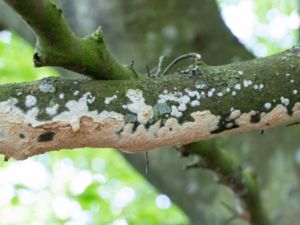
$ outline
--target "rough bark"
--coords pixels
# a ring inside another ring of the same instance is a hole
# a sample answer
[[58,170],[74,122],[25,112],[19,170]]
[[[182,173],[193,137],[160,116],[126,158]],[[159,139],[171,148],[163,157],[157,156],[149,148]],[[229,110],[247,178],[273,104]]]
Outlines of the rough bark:
[[[0,143],[1,151],[5,156],[20,159],[43,152],[61,148],[69,148],[85,146],[100,147],[114,147],[125,151],[134,152],[148,150],[153,148],[187,144],[194,141],[202,140],[220,135],[238,133],[255,129],[264,129],[299,120],[300,116],[299,78],[300,66],[300,46],[294,48],[275,56],[221,66],[208,66],[204,64],[193,64],[187,69],[178,73],[162,77],[123,81],[76,81],[50,78],[36,82],[5,85],[0,86],[1,129],[2,139]],[[287,89],[282,90],[283,83]]]

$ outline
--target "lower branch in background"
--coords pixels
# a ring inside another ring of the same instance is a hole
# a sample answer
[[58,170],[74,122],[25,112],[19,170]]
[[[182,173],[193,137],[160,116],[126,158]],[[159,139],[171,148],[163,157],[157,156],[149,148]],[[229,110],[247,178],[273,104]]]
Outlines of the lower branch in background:
[[251,225],[270,225],[271,223],[269,218],[263,206],[256,177],[252,172],[244,170],[239,161],[230,152],[218,147],[215,141],[211,140],[212,141],[196,142],[182,147],[181,153],[185,156],[194,155],[199,156],[201,161],[197,166],[214,171],[218,175],[220,182],[229,187],[244,204],[245,211],[234,213],[232,219],[239,218],[249,221]]

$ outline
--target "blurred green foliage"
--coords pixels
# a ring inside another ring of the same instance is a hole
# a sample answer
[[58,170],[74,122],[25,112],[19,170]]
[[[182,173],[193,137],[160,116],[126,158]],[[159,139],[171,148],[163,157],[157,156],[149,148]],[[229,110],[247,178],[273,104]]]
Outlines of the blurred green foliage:
[[[265,56],[278,53],[286,49],[298,41],[299,31],[299,24],[298,5],[297,0],[290,0],[288,1],[282,0],[217,0],[223,15],[230,11],[230,14],[239,14],[237,17],[226,15],[232,19],[226,19],[226,16],[224,17],[225,21],[229,27],[245,46],[257,56]],[[239,33],[235,32],[239,29]]]
[[0,83],[5,83],[20,82],[34,80],[42,78],[48,76],[58,76],[58,73],[56,71],[46,68],[40,68],[38,69],[33,67],[32,57],[33,53],[33,49],[31,45],[21,38],[14,34],[10,32],[6,31],[0,31]]

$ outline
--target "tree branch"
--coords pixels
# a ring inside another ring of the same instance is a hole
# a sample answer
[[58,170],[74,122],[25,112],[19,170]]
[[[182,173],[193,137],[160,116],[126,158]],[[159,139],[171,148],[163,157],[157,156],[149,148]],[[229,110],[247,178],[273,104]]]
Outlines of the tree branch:
[[5,155],[20,159],[54,149],[88,146],[95,147],[114,147],[125,151],[136,152],[159,147],[180,145],[221,135],[237,133],[257,129],[264,129],[286,123],[299,120],[300,116],[300,97],[298,89],[300,82],[300,47],[296,46],[290,50],[274,56],[221,66],[209,66],[202,63],[193,65],[179,73],[168,75],[154,79],[145,79],[122,81],[77,81],[49,78],[39,81],[27,83],[4,85],[0,85],[0,152]]
[[218,147],[215,142],[209,141],[211,142],[198,142],[194,143],[184,146],[181,151],[183,155],[196,155],[200,156],[203,161],[199,167],[209,169],[217,173],[220,179],[220,182],[232,189],[236,195],[236,196],[240,198],[244,204],[246,212],[236,212],[235,218],[241,218],[249,221],[253,225],[270,225],[271,223],[265,210],[263,209],[262,202],[256,178],[253,174],[249,171],[244,170],[237,159],[229,152],[225,150]]
[[47,66],[59,66],[85,75],[95,79],[109,80],[118,79],[133,79],[139,76],[135,71],[128,67],[118,64],[107,49],[101,28],[99,28],[89,36],[84,38],[79,38],[71,31],[62,14],[62,10],[48,0],[30,0],[26,1],[4,0],[7,4],[13,8],[16,12],[20,14],[27,24],[31,27],[35,34],[37,39],[36,48],[36,52],[34,55],[34,63],[36,67]]

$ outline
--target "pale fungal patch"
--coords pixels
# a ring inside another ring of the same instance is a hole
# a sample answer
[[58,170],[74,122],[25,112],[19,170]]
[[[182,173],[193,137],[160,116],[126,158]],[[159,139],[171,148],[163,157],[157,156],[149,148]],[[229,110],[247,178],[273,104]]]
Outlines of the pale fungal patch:
[[205,84],[197,84],[195,87],[198,89],[202,89],[206,88],[207,85]]
[[36,105],[37,101],[36,97],[31,95],[27,95],[25,101],[25,106],[28,108],[30,108]]
[[286,75],[288,78],[291,74],[290,73],[286,73]]
[[264,104],[264,106],[267,110],[271,109],[272,105],[272,104],[268,102]]
[[60,93],[62,94],[59,94],[59,99],[64,99],[64,93]]
[[146,124],[153,116],[153,110],[151,106],[145,104],[145,100],[143,96],[143,92],[142,91],[138,89],[134,90],[132,89],[128,89],[126,95],[131,102],[132,103],[127,104],[126,106],[129,111],[135,114],[137,114],[137,118],[138,122],[142,124]]
[[[65,106],[67,110],[54,117],[48,121],[39,121],[36,119],[39,112],[39,110],[36,106],[32,108],[25,113],[15,105],[19,102],[16,98],[11,98],[4,102],[0,102],[0,115],[11,112],[14,117],[12,118],[4,118],[1,120],[9,121],[10,123],[14,123],[14,121],[21,121],[26,124],[30,124],[32,127],[36,127],[56,122],[65,124],[69,124],[72,128],[73,132],[79,131],[80,127],[80,119],[83,117],[92,118],[96,122],[102,123],[101,122],[106,119],[114,119],[119,121],[123,121],[123,115],[115,112],[111,112],[103,111],[99,113],[97,110],[89,111],[88,104],[88,100],[91,96],[90,92],[83,95],[80,99],[76,100],[71,100],[66,103]],[[47,111],[48,115],[54,115],[58,109],[58,105],[52,106],[54,107],[49,107]]]
[[226,122],[225,126],[227,129],[232,128],[234,124],[231,122],[227,123]]
[[71,100],[66,103],[65,106],[68,110],[63,112],[56,116],[51,120],[56,121],[66,122],[70,124],[72,128],[73,132],[79,131],[80,127],[80,120],[83,116],[88,117],[92,118],[95,122],[100,122],[108,118],[113,118],[119,120],[123,120],[123,116],[120,114],[112,111],[112,112],[105,111],[105,110],[99,113],[98,112],[97,110],[91,111],[90,112],[88,106],[89,100],[87,99],[91,99],[93,97],[90,92],[86,92],[81,98],[76,101],[77,100]]
[[47,82],[43,82],[42,80],[41,85],[40,83],[38,87],[41,92],[46,93],[54,93],[56,89],[55,88],[52,83]]
[[229,117],[230,120],[234,120],[238,118],[241,114],[241,111],[239,110],[234,110],[232,107],[231,112],[231,113]]
[[281,103],[286,106],[288,106],[290,102],[290,100],[289,99],[282,96],[280,98]]
[[106,97],[104,101],[105,104],[108,105],[114,100],[117,99],[117,95],[114,95],[110,97]]
[[256,83],[253,87],[256,91],[259,87]]
[[259,90],[262,90],[264,88],[264,84],[260,84],[259,86]]
[[192,91],[188,89],[185,89],[185,92],[191,97],[196,97],[198,100],[200,97],[200,93],[197,91]]
[[231,95],[232,93],[232,96],[236,96],[237,92],[236,94],[236,91],[232,91]]
[[181,111],[185,111],[187,108],[185,104],[181,104],[178,106],[178,110]]
[[96,97],[94,96],[89,92],[86,93],[87,103],[90,104],[91,104],[95,101]]
[[178,118],[179,118],[183,115],[182,112],[179,111],[177,107],[173,105],[172,107],[171,105],[171,116]]
[[46,109],[46,113],[50,116],[55,116],[58,112],[59,106],[60,105],[56,104],[55,105],[51,107],[47,107]]
[[[293,111],[293,117],[288,116],[286,107],[282,105],[278,105],[271,111],[267,113],[261,113],[261,120],[257,123],[250,123],[251,116],[256,115],[258,111],[252,111],[248,113],[242,113],[238,110],[232,108],[230,117],[236,121],[229,121],[224,125],[228,129],[217,134],[212,134],[212,132],[218,129],[221,117],[214,115],[208,110],[190,113],[195,121],[187,121],[180,125],[176,118],[168,118],[161,128],[159,120],[148,129],[142,124],[138,125],[136,131],[132,132],[133,124],[126,124],[123,115],[115,112],[102,111],[98,112],[99,110],[89,111],[87,98],[91,93],[85,93],[80,99],[68,101],[65,106],[68,110],[61,113],[48,121],[36,121],[35,118],[39,111],[37,107],[32,108],[26,113],[17,107],[18,100],[15,98],[11,98],[4,102],[0,102],[0,124],[4,124],[4,129],[2,136],[6,134],[8,130],[26,132],[26,141],[14,138],[15,137],[19,138],[17,133],[12,133],[11,138],[0,138],[0,146],[10,146],[8,155],[20,159],[24,159],[30,155],[64,147],[69,148],[81,146],[106,147],[113,147],[127,151],[133,152],[166,146],[173,146],[179,144],[184,144],[199,140],[206,139],[213,136],[218,136],[223,134],[236,133],[249,130],[273,126],[292,119],[295,120],[300,118],[300,103],[295,104]],[[44,142],[40,143],[36,142],[36,137],[46,130],[45,128],[55,129],[55,139],[48,144]],[[137,90],[133,90],[134,94],[132,93],[127,96],[133,104],[142,102],[144,104],[143,94]],[[180,113],[178,107],[174,107],[174,112]],[[237,128],[231,130],[236,124]],[[75,130],[79,132],[74,134]],[[123,129],[121,133],[119,131]]]
[[214,87],[213,89],[210,89],[207,94],[208,97],[212,97],[215,91]]
[[239,72],[238,70],[238,73],[239,75],[243,75],[244,73],[244,72],[240,70]]
[[293,94],[296,95],[298,92],[298,90],[293,90]]
[[290,83],[294,83],[294,80],[292,79],[291,78]]
[[75,96],[79,95],[80,92],[77,90],[73,92],[74,97]]
[[193,107],[200,106],[200,101],[196,100],[193,100],[191,103],[192,108]]
[[241,84],[235,84],[234,89],[239,90],[241,90]]
[[247,87],[252,85],[254,83],[250,80],[244,80],[243,83],[244,87]]
[[[190,104],[194,107],[200,105],[200,103],[199,99],[205,97],[205,93],[202,91],[200,94],[198,91],[188,90],[190,89],[185,89],[186,94],[183,93],[179,91],[171,92],[165,93],[167,92],[163,92],[163,94],[160,94],[158,99],[157,102],[159,104],[169,103],[171,106],[171,116],[173,116],[177,118],[179,118],[183,115],[182,111],[183,112],[187,110],[187,105]],[[211,96],[215,90],[215,88],[213,88],[209,91],[208,96],[210,92]],[[191,100],[191,98],[195,98],[198,100]],[[174,103],[178,103],[175,106]]]

